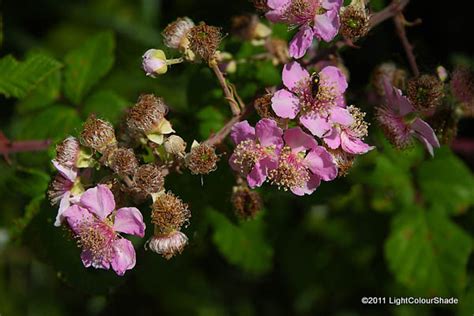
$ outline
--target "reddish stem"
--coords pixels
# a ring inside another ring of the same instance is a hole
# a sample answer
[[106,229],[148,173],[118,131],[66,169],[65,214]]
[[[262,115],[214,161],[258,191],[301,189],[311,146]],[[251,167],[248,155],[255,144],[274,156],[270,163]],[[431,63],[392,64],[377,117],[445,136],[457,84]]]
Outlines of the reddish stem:
[[398,13],[393,19],[396,29],[397,34],[401,41],[405,51],[410,67],[414,76],[418,77],[420,73],[419,70],[414,53],[413,52],[413,47],[410,43],[407,37],[405,26],[405,20],[402,14]]

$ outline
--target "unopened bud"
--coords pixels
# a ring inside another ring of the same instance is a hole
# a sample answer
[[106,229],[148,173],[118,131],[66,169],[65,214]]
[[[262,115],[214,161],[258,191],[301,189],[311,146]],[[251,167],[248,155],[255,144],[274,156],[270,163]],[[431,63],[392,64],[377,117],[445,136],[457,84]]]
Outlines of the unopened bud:
[[190,153],[187,154],[185,159],[186,165],[192,174],[202,174],[200,175],[208,174],[213,171],[217,170],[217,162],[219,158],[215,152],[214,147],[209,146],[205,144],[199,144],[195,143],[191,149]]
[[202,22],[200,24],[194,27],[189,31],[188,35],[188,39],[190,43],[190,49],[200,58],[207,62],[211,61],[215,58],[215,54],[219,46],[222,39],[220,28],[213,26],[208,25]]
[[110,123],[103,120],[99,119],[94,115],[90,115],[84,124],[83,129],[80,135],[81,143],[85,146],[89,147],[101,153],[105,151],[107,147],[112,146],[116,146],[116,141],[114,129]]
[[258,192],[253,190],[249,189],[247,185],[237,185],[239,186],[234,186],[231,201],[235,211],[238,216],[243,219],[249,219],[254,217],[263,208],[262,204],[262,200]]
[[425,110],[432,109],[438,106],[441,102],[444,95],[444,86],[442,82],[438,80],[435,76],[429,75],[422,75],[418,77],[408,80],[407,96],[417,110]]
[[447,80],[448,76],[448,72],[445,67],[444,67],[440,65],[440,66],[437,67],[436,70],[438,78],[441,82],[445,82]]
[[156,193],[163,190],[164,182],[164,177],[160,169],[156,166],[152,164],[146,164],[140,166],[137,170],[134,176],[134,181],[136,186],[139,190],[148,194]]
[[166,152],[173,155],[177,156],[184,157],[184,156],[186,149],[186,143],[180,136],[176,135],[171,135],[165,140],[164,145],[163,143]]
[[189,32],[195,25],[193,21],[187,17],[179,18],[173,22],[167,25],[167,26],[162,33],[163,38],[163,42],[166,46],[170,48],[177,49],[183,52],[189,48],[189,41],[187,37]]
[[191,215],[187,204],[182,201],[181,199],[170,192],[166,193],[162,192],[155,196],[154,202],[152,206],[151,221],[160,231],[162,233],[168,233],[174,230],[179,230],[185,223],[189,222]]
[[179,231],[173,231],[167,234],[155,235],[150,238],[145,246],[145,249],[149,249],[154,252],[161,255],[166,259],[170,259],[174,256],[181,253],[186,245],[188,241],[187,236],[183,233]]

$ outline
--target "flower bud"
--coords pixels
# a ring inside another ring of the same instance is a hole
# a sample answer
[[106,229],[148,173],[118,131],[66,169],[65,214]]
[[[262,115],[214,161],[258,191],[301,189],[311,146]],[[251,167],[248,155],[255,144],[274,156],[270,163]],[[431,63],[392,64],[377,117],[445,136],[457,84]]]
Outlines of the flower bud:
[[200,24],[194,27],[190,30],[188,35],[188,39],[190,43],[190,49],[200,58],[207,62],[214,60],[217,49],[219,47],[222,37],[221,33],[220,28],[214,26],[210,26],[202,22]]
[[138,133],[149,134],[155,132],[158,128],[167,112],[168,108],[165,104],[162,98],[155,97],[153,94],[144,94],[139,97],[137,102],[129,111],[126,120],[127,127],[131,130]]
[[350,5],[341,9],[341,24],[340,31],[343,36],[348,39],[354,42],[360,38],[366,36],[369,30],[369,17],[366,10],[364,2],[360,3],[360,1],[354,1]]
[[183,52],[189,48],[189,41],[187,37],[189,32],[195,25],[193,21],[187,17],[179,18],[173,22],[167,25],[162,33],[163,39],[163,43],[168,47],[173,49],[177,49]]
[[444,86],[442,82],[438,80],[435,76],[429,75],[422,75],[418,77],[408,80],[407,96],[417,110],[425,110],[432,109],[438,106],[441,102],[444,95]]
[[163,190],[164,182],[164,177],[160,169],[156,165],[152,164],[146,164],[140,166],[137,170],[134,176],[134,181],[137,188],[142,192],[149,194],[155,193],[159,192]]
[[154,202],[152,206],[151,221],[157,227],[161,233],[168,233],[174,230],[179,230],[183,225],[189,221],[191,214],[186,203],[172,193],[161,192],[155,196]]
[[448,76],[448,72],[445,67],[444,67],[440,65],[440,66],[437,67],[436,70],[438,78],[441,82],[445,82],[447,79],[449,75]]
[[192,174],[208,174],[213,171],[217,170],[217,162],[219,158],[216,154],[214,148],[205,144],[201,144],[195,143],[192,147],[190,153],[187,154],[185,158],[186,165]]
[[154,78],[158,75],[161,75],[166,73],[168,69],[168,65],[165,53],[161,50],[153,49],[148,49],[142,57],[143,58],[142,63],[142,67],[145,72],[147,76]]
[[118,148],[111,152],[109,156],[107,164],[114,172],[120,175],[133,175],[137,169],[139,165],[138,161],[132,149],[122,148]]
[[116,141],[114,129],[110,123],[100,119],[96,118],[96,116],[92,114],[88,118],[84,124],[83,129],[80,135],[80,139],[82,144],[95,150],[102,153],[110,146],[115,147],[116,145]]
[[164,145],[165,151],[169,154],[181,157],[184,157],[186,149],[186,143],[180,136],[176,135],[170,135],[165,141],[163,145]]
[[155,235],[150,238],[145,246],[145,249],[149,249],[154,252],[161,255],[166,259],[170,259],[177,254],[179,254],[182,252],[188,241],[187,236],[183,233],[179,231],[173,231],[169,233],[161,235]]
[[233,187],[233,192],[231,197],[231,201],[237,216],[243,219],[250,219],[254,217],[263,207],[261,198],[258,192],[249,189],[248,185],[243,184]]
[[79,159],[80,147],[79,141],[74,137],[70,136],[64,140],[56,146],[56,161],[60,164],[69,168],[76,167],[78,159]]

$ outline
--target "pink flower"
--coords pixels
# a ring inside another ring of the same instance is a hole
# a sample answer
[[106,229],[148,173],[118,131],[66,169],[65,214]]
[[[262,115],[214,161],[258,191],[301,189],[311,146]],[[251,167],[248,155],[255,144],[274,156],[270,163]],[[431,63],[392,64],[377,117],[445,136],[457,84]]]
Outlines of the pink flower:
[[307,50],[311,45],[314,38],[321,39],[327,42],[332,40],[336,36],[340,26],[339,13],[342,4],[342,0],[268,0],[267,4],[270,9],[266,16],[270,21],[284,23],[297,28],[298,26],[299,30],[290,43],[289,51],[291,57],[300,58],[304,56]]
[[365,113],[361,112],[358,108],[351,106],[347,108],[353,119],[353,123],[349,126],[346,125],[334,124],[331,131],[322,138],[329,148],[336,149],[340,147],[347,153],[355,155],[359,154],[363,154],[373,149],[375,147],[370,146],[362,141],[363,138],[368,135],[368,124],[364,121]]
[[312,194],[320,184],[321,180],[330,181],[336,178],[337,174],[337,168],[332,156],[324,147],[318,145],[316,141],[312,136],[307,134],[299,127],[295,127],[285,131],[284,136],[285,146],[283,147],[279,156],[277,167],[269,171],[269,179],[272,183],[285,190],[289,189],[296,195]]
[[231,137],[235,144],[237,145],[228,162],[232,168],[247,178],[249,186],[253,188],[261,186],[267,177],[268,171],[275,168],[277,164],[278,155],[283,145],[282,134],[282,130],[277,126],[276,122],[270,119],[262,119],[257,123],[254,129],[246,120],[235,124],[232,129],[231,133]]
[[391,85],[389,81],[385,78],[383,83],[385,92],[386,104],[377,109],[377,117],[379,122],[394,145],[402,149],[411,143],[413,137],[418,138],[432,156],[434,155],[433,148],[439,148],[440,144],[436,135],[430,125],[421,119],[415,111],[413,106],[407,98],[403,96],[401,91]]
[[52,160],[53,165],[58,171],[58,173],[48,189],[48,195],[52,205],[60,204],[54,225],[59,227],[64,219],[63,216],[64,211],[71,205],[71,202],[77,202],[79,197],[82,192],[82,187],[79,182],[78,171],[76,168],[65,167],[56,160]]
[[283,73],[283,82],[286,88],[276,91],[272,99],[272,107],[274,111],[279,117],[293,119],[299,116],[299,122],[311,132],[312,134],[321,138],[331,131],[334,123],[344,126],[351,126],[354,122],[352,116],[345,107],[344,93],[348,86],[344,74],[336,67],[332,66],[328,66],[322,69],[317,75],[310,76],[308,72],[297,62],[292,62],[284,66]]
[[133,207],[125,208],[121,208],[115,211],[115,203],[113,194],[107,186],[103,185],[99,185],[90,189],[83,193],[78,204],[72,205],[64,211],[63,215],[78,240],[78,243],[82,249],[81,258],[85,267],[91,267],[105,269],[112,267],[115,272],[119,275],[123,275],[125,271],[133,268],[136,262],[135,251],[131,242],[118,234],[119,232],[144,237],[145,226],[142,215],[138,209]]

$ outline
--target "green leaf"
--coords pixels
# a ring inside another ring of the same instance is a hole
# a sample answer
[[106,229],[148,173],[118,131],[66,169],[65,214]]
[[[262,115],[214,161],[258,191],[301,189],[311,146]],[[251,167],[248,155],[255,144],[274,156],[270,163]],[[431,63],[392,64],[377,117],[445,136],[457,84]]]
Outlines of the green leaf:
[[41,193],[41,195],[34,197],[28,204],[25,209],[25,213],[22,217],[15,220],[14,226],[11,227],[11,234],[13,239],[20,237],[22,233],[25,228],[36,215],[40,210],[41,203],[45,200],[45,195]]
[[29,94],[16,105],[16,110],[19,114],[23,114],[43,108],[57,101],[60,95],[61,83],[61,74],[60,70],[56,70],[49,76],[44,80]]
[[208,138],[212,132],[216,132],[220,130],[220,129],[225,123],[225,116],[219,111],[215,108],[211,106],[207,106],[199,111],[197,114],[197,117],[199,121],[199,130],[200,134],[203,139]]
[[272,262],[273,250],[264,238],[264,223],[261,216],[249,221],[241,222],[237,225],[233,224],[226,216],[214,210],[210,209],[208,215],[211,223],[214,228],[213,241],[221,253],[230,263],[238,266],[244,270],[252,273],[259,274],[267,272],[272,267]]
[[109,121],[112,123],[117,123],[127,107],[129,102],[124,99],[113,91],[103,90],[105,91],[100,91],[87,98],[84,104],[83,111],[84,117],[87,117],[89,114],[94,113],[100,117]]
[[280,84],[281,80],[281,70],[273,65],[272,61],[266,61],[257,64],[256,77],[261,83],[262,85],[267,86],[272,86]]
[[65,58],[65,71],[64,75],[65,79],[64,88],[65,95],[75,104],[79,104],[92,87],[103,77],[107,74],[112,67],[114,62],[114,54],[115,42],[113,34],[109,32],[103,32],[91,38],[78,48],[68,53]]
[[9,55],[1,59],[0,60],[0,94],[10,97],[23,98],[36,86],[50,75],[61,67],[60,63],[54,59],[43,54],[35,53],[22,62],[17,61],[15,58]]
[[443,148],[437,150],[434,158],[423,162],[418,171],[418,181],[424,197],[429,204],[438,205],[445,208],[448,213],[458,213],[464,211],[470,206],[474,204],[474,179],[471,172],[467,166],[447,148]]
[[462,230],[436,209],[427,211],[414,206],[401,213],[393,220],[391,233],[385,245],[385,252],[389,268],[395,275],[398,281],[411,289],[417,294],[430,296],[441,295],[439,296],[459,295],[466,284],[466,266],[472,247],[471,238]]
[[82,122],[76,110],[70,107],[63,105],[54,105],[48,107],[33,115],[24,116],[20,116],[16,119],[16,123],[14,127],[14,139],[45,139],[49,138],[58,139],[72,133],[80,127]]

